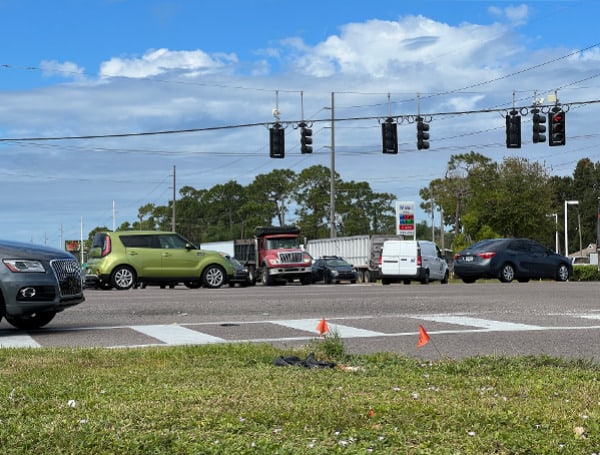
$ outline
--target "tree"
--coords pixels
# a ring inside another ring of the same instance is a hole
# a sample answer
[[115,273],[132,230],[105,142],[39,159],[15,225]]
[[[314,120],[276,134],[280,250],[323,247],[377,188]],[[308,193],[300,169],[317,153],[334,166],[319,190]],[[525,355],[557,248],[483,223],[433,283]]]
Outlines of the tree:
[[[330,231],[329,223],[330,213],[330,207],[331,181],[330,170],[326,167],[317,165],[304,169],[298,176],[295,197],[298,207],[295,212],[298,217],[298,224],[301,230],[307,238],[322,238],[329,237]],[[335,182],[336,188],[340,187],[341,182],[338,174],[336,172],[335,177]]]

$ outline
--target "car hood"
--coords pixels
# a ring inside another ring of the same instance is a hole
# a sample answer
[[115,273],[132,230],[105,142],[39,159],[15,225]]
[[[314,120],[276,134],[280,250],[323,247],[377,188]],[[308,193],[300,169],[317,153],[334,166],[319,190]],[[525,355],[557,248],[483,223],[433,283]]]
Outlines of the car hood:
[[0,257],[7,258],[23,258],[50,259],[63,258],[68,259],[72,259],[75,257],[69,253],[58,249],[36,244],[6,240],[0,240]]

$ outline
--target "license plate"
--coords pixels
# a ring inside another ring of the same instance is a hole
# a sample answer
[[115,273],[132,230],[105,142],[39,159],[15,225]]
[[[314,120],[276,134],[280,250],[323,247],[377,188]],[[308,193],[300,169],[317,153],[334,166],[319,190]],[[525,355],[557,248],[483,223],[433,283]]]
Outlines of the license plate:
[[474,258],[472,257],[474,256],[465,256],[464,259],[465,262],[472,262]]

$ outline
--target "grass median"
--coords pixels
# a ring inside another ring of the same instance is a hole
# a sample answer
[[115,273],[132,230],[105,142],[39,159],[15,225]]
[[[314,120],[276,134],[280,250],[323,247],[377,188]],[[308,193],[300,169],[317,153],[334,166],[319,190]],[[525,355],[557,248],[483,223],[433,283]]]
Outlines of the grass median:
[[[587,361],[570,361],[545,357],[490,357],[426,362],[411,357],[389,354],[345,356],[340,340],[318,339],[301,351],[281,351],[270,345],[235,344],[133,349],[76,349],[54,348],[0,350],[0,445],[4,454],[231,454],[327,454],[334,453],[357,454],[587,454],[600,453],[600,367]],[[280,356],[294,355],[303,358],[312,350],[319,360],[335,361],[335,368],[304,368],[300,366],[274,366],[273,361]]]

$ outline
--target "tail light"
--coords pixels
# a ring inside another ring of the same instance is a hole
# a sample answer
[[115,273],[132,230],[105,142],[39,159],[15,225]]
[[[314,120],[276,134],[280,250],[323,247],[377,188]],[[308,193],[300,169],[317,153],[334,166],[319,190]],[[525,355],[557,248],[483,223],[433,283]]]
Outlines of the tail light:
[[422,265],[422,261],[421,250],[419,247],[417,250],[417,267],[421,267]]
[[380,255],[378,259],[378,266],[381,267],[382,265],[382,255]]
[[483,252],[485,253],[480,253],[476,255],[480,257],[483,259],[489,259],[493,258],[496,254],[496,252]]
[[110,236],[107,235],[104,240],[104,243],[101,256],[104,257],[108,255],[111,251],[111,241]]

